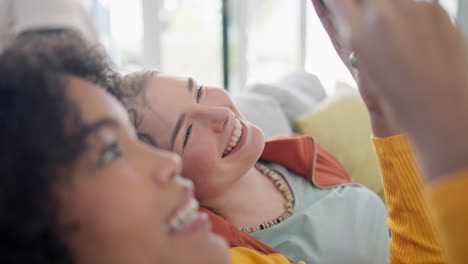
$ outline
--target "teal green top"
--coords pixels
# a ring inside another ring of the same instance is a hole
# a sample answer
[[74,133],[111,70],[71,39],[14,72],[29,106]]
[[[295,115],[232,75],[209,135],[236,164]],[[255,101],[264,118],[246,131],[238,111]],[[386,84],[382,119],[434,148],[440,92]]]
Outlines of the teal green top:
[[309,264],[366,264],[387,263],[389,256],[389,232],[386,226],[387,213],[384,203],[375,193],[364,187],[356,185],[348,185],[325,189],[318,188],[309,182],[303,177],[299,176],[280,165],[272,163],[262,163],[282,174],[288,183],[295,198],[294,214],[278,225],[250,234],[271,246],[295,262],[304,261]]

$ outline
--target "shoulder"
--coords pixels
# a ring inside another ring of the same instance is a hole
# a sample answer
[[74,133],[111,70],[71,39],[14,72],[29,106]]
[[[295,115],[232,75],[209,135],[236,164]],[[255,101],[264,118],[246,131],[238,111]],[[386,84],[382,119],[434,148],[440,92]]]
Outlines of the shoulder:
[[383,201],[376,193],[364,186],[358,185],[346,185],[344,186],[336,187],[334,192],[332,192],[328,195],[341,200],[344,205],[343,207],[352,211],[360,211],[364,214],[352,214],[358,216],[356,217],[372,214],[378,215],[383,218],[387,219],[387,212],[386,207]]

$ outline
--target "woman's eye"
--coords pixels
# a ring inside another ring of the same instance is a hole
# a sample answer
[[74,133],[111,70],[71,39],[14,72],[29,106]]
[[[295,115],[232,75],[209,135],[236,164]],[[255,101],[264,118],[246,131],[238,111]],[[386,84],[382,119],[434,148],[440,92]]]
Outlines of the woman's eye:
[[203,86],[200,86],[197,91],[196,100],[197,104],[199,102],[201,97],[203,94]]
[[99,161],[101,165],[104,165],[114,160],[115,160],[121,156],[121,152],[118,143],[117,145],[117,141],[106,146],[102,153],[102,154]]
[[192,129],[192,125],[190,125],[187,129],[185,135],[183,144],[183,148],[185,148],[186,144],[188,143],[188,139],[189,139]]

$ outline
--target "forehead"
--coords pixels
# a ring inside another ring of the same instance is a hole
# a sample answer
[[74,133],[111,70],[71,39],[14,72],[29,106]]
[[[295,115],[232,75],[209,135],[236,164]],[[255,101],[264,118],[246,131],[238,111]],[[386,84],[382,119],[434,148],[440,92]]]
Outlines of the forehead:
[[95,122],[104,118],[112,118],[122,122],[127,118],[127,114],[121,105],[110,95],[102,88],[90,82],[80,78],[74,77],[67,77],[67,94],[70,99],[79,106],[81,117],[85,123]]
[[160,73],[151,77],[148,81],[144,95],[146,100],[152,100],[152,102],[158,101],[162,100],[163,101],[169,98],[176,97],[187,94],[188,90],[188,78],[182,78],[164,74]]
[[149,79],[144,94],[144,107],[140,108],[142,116],[139,129],[142,132],[149,134],[154,137],[159,146],[163,148],[169,148],[173,130],[180,116],[188,111],[194,102],[193,96],[188,87],[189,82],[187,78],[180,78],[168,75],[159,74]]

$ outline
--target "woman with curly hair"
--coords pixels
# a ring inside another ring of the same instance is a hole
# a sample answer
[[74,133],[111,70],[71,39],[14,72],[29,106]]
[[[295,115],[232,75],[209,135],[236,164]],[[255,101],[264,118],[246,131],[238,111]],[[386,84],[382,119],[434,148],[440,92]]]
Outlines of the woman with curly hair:
[[42,34],[29,33],[20,37],[0,58],[0,263],[88,263],[227,263],[228,252],[225,242],[211,231],[207,214],[198,212],[198,204],[194,198],[192,183],[180,176],[180,160],[176,155],[150,147],[138,139],[123,107],[101,87],[114,88],[119,80],[100,53],[91,49],[76,35],[64,32]]

